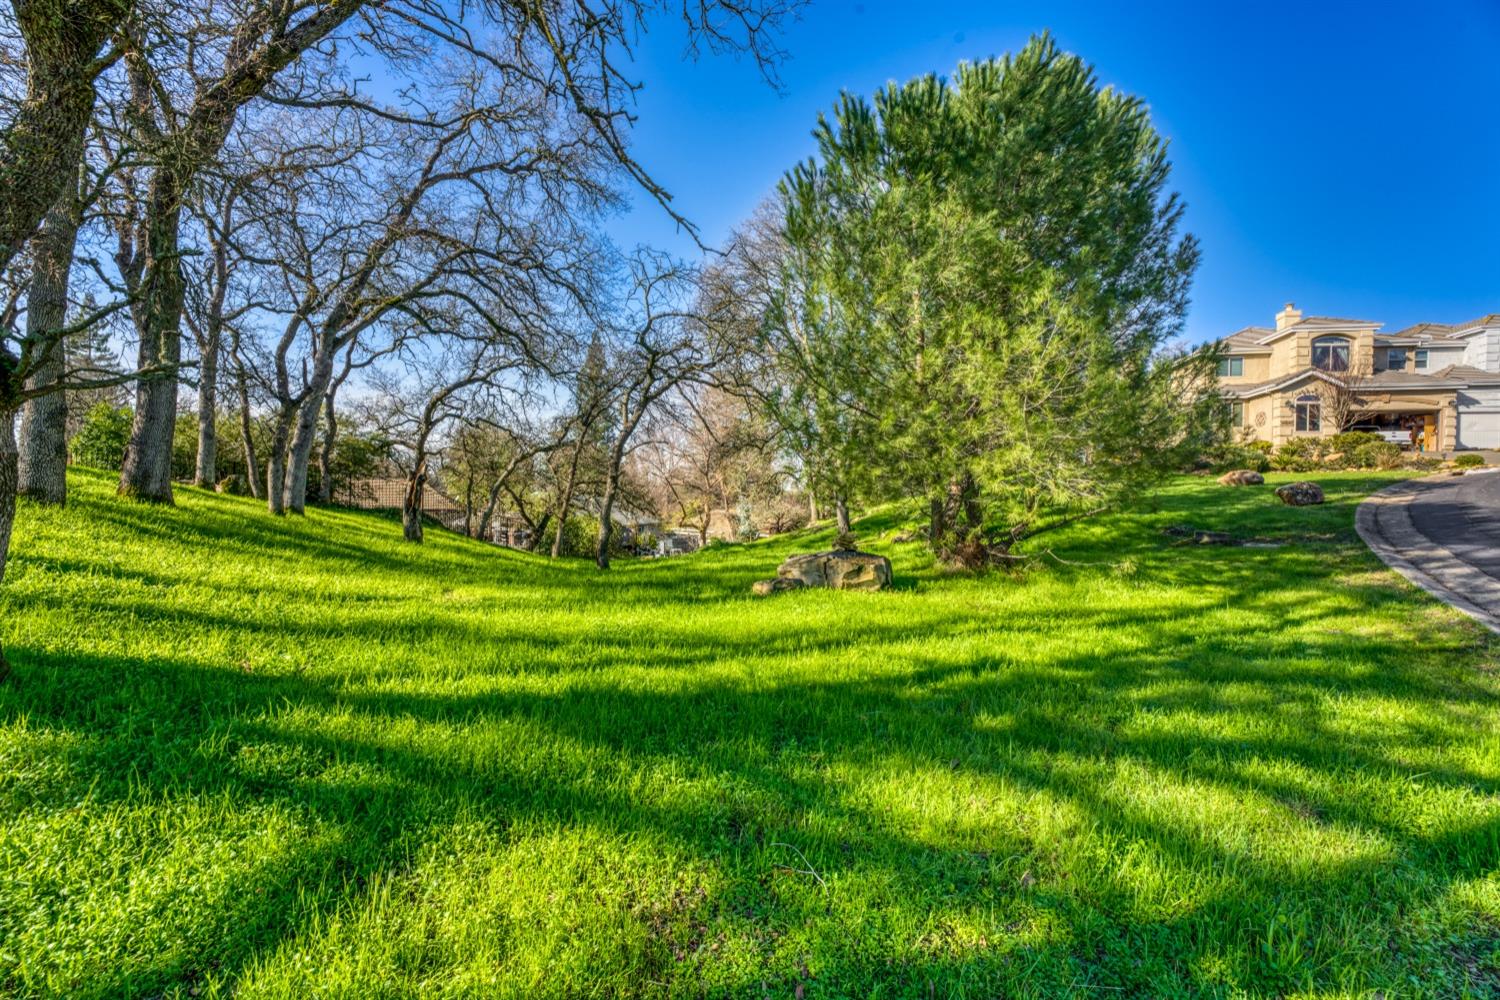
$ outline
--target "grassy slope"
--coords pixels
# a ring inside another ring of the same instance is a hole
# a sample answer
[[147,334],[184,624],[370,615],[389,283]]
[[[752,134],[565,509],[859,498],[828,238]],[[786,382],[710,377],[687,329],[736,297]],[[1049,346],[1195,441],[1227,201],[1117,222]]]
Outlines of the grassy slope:
[[[746,588],[807,537],[595,573],[434,533],[422,548],[403,545],[392,521],[344,512],[274,522],[248,501],[182,489],[175,511],[117,503],[101,476],[78,473],[66,512],[22,508],[0,630],[18,677],[0,690],[0,994],[273,997],[685,995],[856,996],[1495,995],[1500,991],[1500,681],[1489,636],[1385,572],[1352,535],[1352,506],[1379,478],[1328,474],[1329,506],[1285,510],[1265,491],[1182,481],[1152,511],[1071,528],[1046,542],[1059,557],[1023,577],[941,578],[915,546],[883,542],[905,587],[888,594],[797,593],[754,602]],[[1160,527],[1179,522],[1295,540],[1276,550],[1172,546]]]

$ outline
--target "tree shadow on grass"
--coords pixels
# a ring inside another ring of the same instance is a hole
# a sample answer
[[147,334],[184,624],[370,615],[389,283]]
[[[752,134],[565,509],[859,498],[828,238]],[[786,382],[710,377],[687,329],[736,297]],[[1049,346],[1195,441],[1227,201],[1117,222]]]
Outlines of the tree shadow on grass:
[[[218,802],[230,816],[272,814],[305,823],[310,836],[244,872],[242,891],[193,909],[176,949],[149,948],[157,923],[65,991],[76,996],[150,995],[212,977],[240,986],[293,945],[315,954],[331,923],[372,906],[371,885],[418,876],[412,859],[476,816],[523,851],[543,830],[586,829],[707,880],[690,900],[637,900],[625,910],[647,939],[639,956],[607,959],[537,991],[564,994],[596,973],[639,992],[804,995],[1224,995],[1314,989],[1405,989],[1414,974],[1434,993],[1494,994],[1495,927],[1479,923],[1457,936],[1431,917],[1461,888],[1500,866],[1499,781],[1475,745],[1495,719],[1495,679],[1471,668],[1493,646],[1471,628],[1421,635],[1413,619],[1427,612],[1396,584],[1329,584],[1370,567],[1367,554],[1334,545],[1308,553],[1175,550],[1149,525],[1113,542],[1107,557],[1134,559],[1138,584],[1194,593],[1170,605],[1030,602],[1029,589],[1085,596],[1101,570],[1060,564],[1026,579],[946,582],[951,600],[935,610],[899,595],[790,595],[803,619],[731,636],[670,630],[667,643],[594,628],[587,670],[568,663],[568,645],[501,675],[467,663],[465,683],[414,673],[407,662],[352,677],[318,669],[252,673],[200,659],[78,656],[15,642],[16,685],[0,691],[0,718],[67,736],[40,778],[24,768],[0,790],[19,824],[86,811]],[[419,647],[432,623],[401,629],[355,614],[332,635],[308,622],[185,611],[165,599],[130,601],[134,613],[237,636]],[[683,567],[638,567],[592,584],[580,599],[580,638],[622,594],[689,603],[736,596],[737,580]],[[556,644],[558,626],[444,620],[460,646]],[[896,620],[831,630],[849,600],[895,602]],[[154,860],[182,848],[165,810],[160,844],[146,843],[134,870],[145,878]],[[581,873],[568,898],[599,908],[609,875]],[[1340,629],[1349,614],[1395,623],[1389,631]],[[1,974],[36,991],[47,971],[6,968]],[[711,943],[737,946],[750,963],[720,964]],[[527,598],[540,607],[577,583],[576,578]],[[81,613],[127,611],[104,594]],[[128,896],[130,870],[98,892]],[[993,601],[990,586],[1014,586],[1015,600]]]
[[[229,980],[336,913],[357,909],[367,881],[406,864],[415,846],[466,815],[492,815],[508,827],[573,823],[649,840],[725,873],[726,888],[693,904],[708,933],[749,934],[752,928],[836,927],[841,889],[889,885],[888,903],[928,928],[916,941],[852,942],[813,932],[804,944],[813,994],[841,995],[885,983],[918,995],[926,985],[1074,990],[1095,986],[1155,994],[1284,989],[1315,983],[1331,956],[1355,960],[1319,926],[1330,913],[1349,922],[1347,896],[1366,908],[1357,943],[1385,945],[1359,967],[1372,983],[1394,973],[1388,945],[1423,946],[1386,923],[1394,912],[1435,905],[1455,882],[1480,875],[1498,863],[1494,813],[1430,827],[1383,815],[1352,786],[1310,785],[1238,766],[1242,761],[1271,762],[1317,775],[1375,776],[1395,787],[1418,780],[1479,802],[1500,790],[1494,776],[1454,764],[1438,769],[1406,759],[1493,705],[1494,687],[1475,674],[1410,670],[1392,640],[1327,641],[1361,669],[1319,667],[1316,646],[1302,663],[1244,663],[1237,643],[1206,641],[1164,617],[1132,625],[1153,632],[1137,654],[1080,655],[1031,668],[908,656],[898,669],[869,679],[784,679],[765,689],[713,680],[672,690],[621,687],[596,679],[548,691],[398,692],[304,676],[245,676],[188,662],[81,659],[16,651],[23,678],[4,698],[5,714],[91,737],[71,766],[76,780],[28,806],[40,811],[74,801],[86,781],[94,804],[154,797],[256,803],[312,813],[332,837],[257,874],[265,905],[239,897],[207,926],[195,951]],[[978,788],[1044,797],[1079,815],[1090,839],[1111,850],[1139,844],[1154,866],[1209,886],[1185,907],[1155,907],[1130,880],[1096,874],[1077,886],[1070,849],[1019,828],[971,836],[958,829],[923,832],[850,790],[851,774],[972,777]],[[1301,814],[1285,823],[1373,838],[1381,848],[1296,867],[1205,831],[1189,811],[1139,808],[1131,793],[1175,785],[1239,797],[1259,809]],[[512,726],[577,749],[579,766],[551,769],[545,781],[443,753],[453,736]],[[1423,705],[1433,727],[1354,732],[1323,719],[1327,692]],[[1254,688],[1253,710],[1282,724],[1274,735],[1136,732],[1131,724],[1175,712],[1208,722],[1239,716],[1246,705],[1222,692]],[[145,992],[192,980],[206,970],[180,953],[169,963],[122,964],[110,981],[80,985],[78,995]],[[714,975],[710,956],[679,960],[682,942],[668,934],[649,951],[654,976]],[[825,894],[784,882],[772,844],[795,843],[831,887]],[[306,771],[292,774],[246,770],[241,748],[281,748]],[[676,797],[631,795],[632,779],[665,771],[688,777]],[[766,944],[762,978],[784,988],[803,975],[791,957]],[[999,914],[994,947],[970,941],[975,906]],[[1261,948],[1234,964],[1204,945],[1225,934]],[[286,894],[312,880],[323,888],[308,908],[285,910]],[[380,781],[321,779],[355,764]],[[1411,956],[1458,975],[1437,951]],[[198,748],[213,733],[226,742],[206,757]],[[1026,945],[1005,944],[1002,929],[1012,924]],[[723,654],[714,643],[699,651],[704,663]],[[443,736],[428,751],[412,733]],[[126,719],[118,702],[129,699],[138,710]],[[1282,950],[1270,939],[1285,926]]]

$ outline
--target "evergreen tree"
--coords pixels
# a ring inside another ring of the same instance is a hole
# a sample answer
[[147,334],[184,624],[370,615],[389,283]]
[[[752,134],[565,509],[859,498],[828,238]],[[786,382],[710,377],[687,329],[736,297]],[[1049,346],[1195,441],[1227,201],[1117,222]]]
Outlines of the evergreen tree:
[[[80,379],[100,378],[120,374],[124,371],[120,356],[111,342],[112,333],[109,323],[87,325],[64,340],[65,370]],[[67,433],[70,439],[80,430],[87,415],[101,403],[114,407],[122,406],[127,400],[128,392],[125,386],[114,385],[96,388],[66,390],[68,420]],[[88,292],[75,312],[77,316],[92,316],[100,310],[92,292]]]
[[968,565],[982,562],[1048,522],[1105,507],[1183,463],[1219,425],[1203,358],[1169,357],[1164,348],[1180,329],[1198,253],[1195,240],[1178,232],[1183,207],[1168,187],[1167,149],[1140,100],[1100,86],[1091,68],[1043,35],[1013,57],[961,66],[952,82],[931,75],[880,91],[871,103],[846,94],[815,132],[819,155],[788,173],[780,188],[786,251],[763,333],[785,376],[778,414],[808,446],[807,459],[877,497],[922,495],[931,501],[931,538],[942,553]]

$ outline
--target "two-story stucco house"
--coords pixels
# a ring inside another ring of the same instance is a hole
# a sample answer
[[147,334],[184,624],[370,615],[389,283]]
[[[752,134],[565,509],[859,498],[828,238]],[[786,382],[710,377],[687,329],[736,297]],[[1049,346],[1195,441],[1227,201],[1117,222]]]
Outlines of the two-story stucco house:
[[1330,435],[1353,426],[1406,433],[1414,426],[1428,451],[1500,447],[1500,313],[1459,324],[1422,323],[1391,333],[1381,333],[1380,322],[1305,316],[1290,303],[1276,315],[1274,328],[1247,327],[1221,340],[1220,387],[1230,406],[1233,422],[1243,438],[1265,440],[1278,445],[1292,437]]

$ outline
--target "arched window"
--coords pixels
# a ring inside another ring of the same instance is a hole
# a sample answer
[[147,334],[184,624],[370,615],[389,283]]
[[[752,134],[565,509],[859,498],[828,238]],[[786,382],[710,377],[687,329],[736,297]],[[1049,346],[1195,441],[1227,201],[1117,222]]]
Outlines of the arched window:
[[1341,337],[1318,337],[1311,342],[1311,362],[1314,367],[1327,372],[1344,372],[1349,370],[1351,352],[1350,341]]
[[1321,398],[1315,394],[1306,394],[1298,397],[1294,404],[1295,410],[1295,427],[1298,432],[1304,432],[1315,433],[1320,431],[1321,423]]

